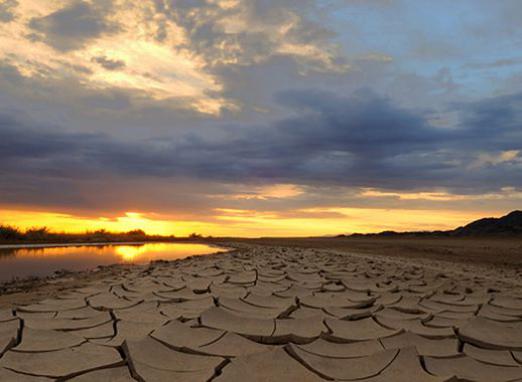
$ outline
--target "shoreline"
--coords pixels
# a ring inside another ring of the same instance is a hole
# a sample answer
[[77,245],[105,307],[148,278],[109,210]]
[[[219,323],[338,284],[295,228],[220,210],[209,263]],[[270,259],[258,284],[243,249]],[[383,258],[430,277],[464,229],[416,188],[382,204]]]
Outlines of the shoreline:
[[158,238],[134,238],[127,240],[120,238],[111,239],[110,237],[100,238],[91,241],[87,238],[80,237],[68,240],[53,239],[33,240],[34,241],[26,240],[18,240],[10,241],[8,240],[0,241],[0,247],[9,246],[26,246],[49,245],[73,245],[79,243],[87,245],[92,244],[97,245],[101,243],[116,243],[120,244],[131,243],[178,243],[204,241],[204,240],[196,238],[170,238],[166,237]]
[[[0,281],[0,308],[4,307],[5,296],[10,296],[20,293],[25,294],[38,292],[38,288],[45,288],[52,284],[58,289],[76,287],[78,282],[88,282],[99,276],[98,273],[104,274],[108,269],[112,272],[117,271],[121,271],[129,268],[146,267],[157,262],[172,262],[182,260],[184,259],[165,260],[161,259],[143,263],[117,263],[105,265],[97,264],[91,267],[81,270],[57,269],[52,273],[48,275],[20,277],[5,281]],[[216,249],[216,252],[203,255],[195,255],[187,256],[186,259],[195,256],[210,256],[229,252],[236,249],[224,244],[196,242],[101,242],[97,243],[60,243],[38,244],[14,244],[0,245],[0,250],[4,249],[21,250],[26,249],[53,248],[93,246],[116,246],[127,245],[166,244],[198,244],[207,246]],[[25,296],[21,299],[26,300],[28,296]]]
[[[21,297],[22,304],[26,302],[31,303],[38,301],[41,296],[47,297],[48,292],[51,296],[55,293],[65,289],[74,288],[88,284],[94,280],[106,277],[110,275],[117,275],[133,269],[153,267],[157,264],[166,264],[178,262],[195,257],[207,257],[230,253],[236,251],[248,251],[253,249],[274,248],[292,250],[303,247],[289,241],[283,245],[268,242],[260,243],[255,243],[243,241],[211,242],[193,242],[223,250],[209,254],[189,256],[185,258],[172,260],[157,260],[142,264],[130,264],[118,263],[107,265],[98,265],[89,269],[77,271],[70,271],[63,269],[55,271],[51,276],[33,277],[5,282],[0,282],[0,309],[11,305]],[[377,260],[389,263],[402,264],[407,267],[413,265],[434,270],[445,271],[451,267],[452,273],[465,275],[474,272],[491,281],[521,286],[522,266],[507,264],[467,263],[453,259],[443,258],[435,258],[416,256],[412,257],[405,254],[392,256],[382,251],[377,251],[372,253],[359,251],[352,249],[323,246],[320,248],[308,247],[318,251],[373,261]],[[115,243],[101,243],[92,245],[118,245]],[[74,246],[76,244],[62,244],[57,247],[69,245]]]
[[121,241],[117,242],[81,242],[59,243],[40,243],[18,244],[0,244],[0,249],[13,249],[36,248],[48,248],[62,247],[95,246],[122,245],[141,245],[155,243],[171,243],[173,242],[157,241],[132,241],[130,242]]
[[45,299],[55,297],[64,291],[70,289],[80,288],[89,284],[97,279],[102,279],[109,276],[120,274],[126,270],[138,267],[143,267],[143,265],[125,264],[114,264],[105,266],[99,265],[92,269],[79,271],[57,271],[53,275],[40,277],[34,277],[6,282],[0,283],[0,309],[9,308],[15,306],[31,304]]
[[0,249],[9,249],[42,248],[50,248],[71,247],[94,246],[110,246],[133,245],[160,244],[197,244],[206,245],[214,247],[222,247],[221,245],[214,243],[202,241],[129,241],[131,242],[123,241],[119,241],[117,242],[81,242],[59,243],[42,243],[20,244],[0,244]]

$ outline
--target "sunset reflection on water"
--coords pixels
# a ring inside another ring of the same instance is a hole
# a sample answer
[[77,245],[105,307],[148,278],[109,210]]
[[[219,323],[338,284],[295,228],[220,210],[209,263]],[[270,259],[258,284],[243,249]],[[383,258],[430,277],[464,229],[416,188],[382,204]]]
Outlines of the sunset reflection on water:
[[57,270],[65,269],[74,271],[93,268],[99,265],[106,265],[118,263],[129,263],[142,264],[157,260],[171,260],[183,258],[194,255],[202,255],[214,253],[221,249],[203,244],[183,243],[147,243],[145,244],[106,245],[89,245],[48,247],[0,248],[0,281],[4,281],[31,276],[43,276],[51,274]]

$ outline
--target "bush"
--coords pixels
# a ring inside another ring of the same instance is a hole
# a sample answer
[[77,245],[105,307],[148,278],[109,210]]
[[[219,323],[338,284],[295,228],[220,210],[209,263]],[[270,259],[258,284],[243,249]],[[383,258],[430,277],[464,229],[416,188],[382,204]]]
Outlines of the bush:
[[144,230],[139,229],[135,229],[135,230],[128,231],[126,234],[127,236],[138,237],[146,237],[147,235]]
[[[84,233],[69,233],[63,232],[59,233],[51,231],[48,227],[34,227],[23,231],[16,227],[0,224],[0,244],[4,243],[8,244],[19,243],[43,243],[52,242],[56,243],[91,242],[115,242],[120,241],[124,242],[135,241],[154,241],[173,240],[175,236],[148,235],[144,230],[140,229],[131,230],[126,232],[111,232],[104,229],[100,229],[95,231],[88,231]],[[196,234],[194,238],[201,237]]]
[[49,229],[46,227],[36,228],[34,227],[27,230],[26,229],[25,235],[28,240],[32,240],[36,241],[43,240],[49,238],[50,234]]
[[18,240],[22,239],[24,235],[23,234],[18,228],[6,225],[0,225],[0,240]]

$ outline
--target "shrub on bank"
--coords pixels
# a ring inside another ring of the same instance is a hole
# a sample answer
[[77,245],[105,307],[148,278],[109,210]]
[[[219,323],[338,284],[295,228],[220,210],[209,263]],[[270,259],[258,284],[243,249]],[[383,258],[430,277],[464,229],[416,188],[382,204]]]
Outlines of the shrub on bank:
[[7,225],[0,225],[0,244],[47,243],[62,243],[85,242],[91,243],[100,242],[128,242],[151,241],[166,241],[175,239],[174,236],[149,235],[141,229],[137,229],[126,232],[110,232],[103,229],[95,231],[88,231],[84,233],[60,233],[52,232],[48,227],[34,227],[23,231],[19,228]]

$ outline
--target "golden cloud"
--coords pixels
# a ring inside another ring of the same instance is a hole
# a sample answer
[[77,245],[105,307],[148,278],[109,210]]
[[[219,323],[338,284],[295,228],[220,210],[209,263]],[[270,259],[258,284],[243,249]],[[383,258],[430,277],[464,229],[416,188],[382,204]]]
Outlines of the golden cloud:
[[[170,101],[173,106],[182,106],[206,114],[219,114],[222,108],[238,109],[236,102],[223,97],[224,83],[211,69],[219,65],[248,65],[261,62],[275,55],[293,55],[298,60],[308,61],[325,70],[336,70],[333,47],[296,39],[291,32],[302,24],[302,18],[288,9],[275,22],[256,19],[248,2],[236,0],[209,0],[202,6],[183,10],[164,2],[161,12],[153,1],[131,0],[116,0],[109,3],[97,0],[85,1],[56,0],[52,1],[20,0],[12,21],[0,24],[0,60],[13,66],[26,78],[53,80],[73,79],[84,88],[97,90],[114,89],[129,90],[139,95],[139,99],[153,101]],[[208,37],[214,44],[198,44],[191,35],[192,30],[207,24],[212,25],[213,36]],[[249,36],[261,36],[259,41],[268,41],[268,49],[251,49],[252,42]],[[190,25],[184,24],[188,20],[192,21]]]

